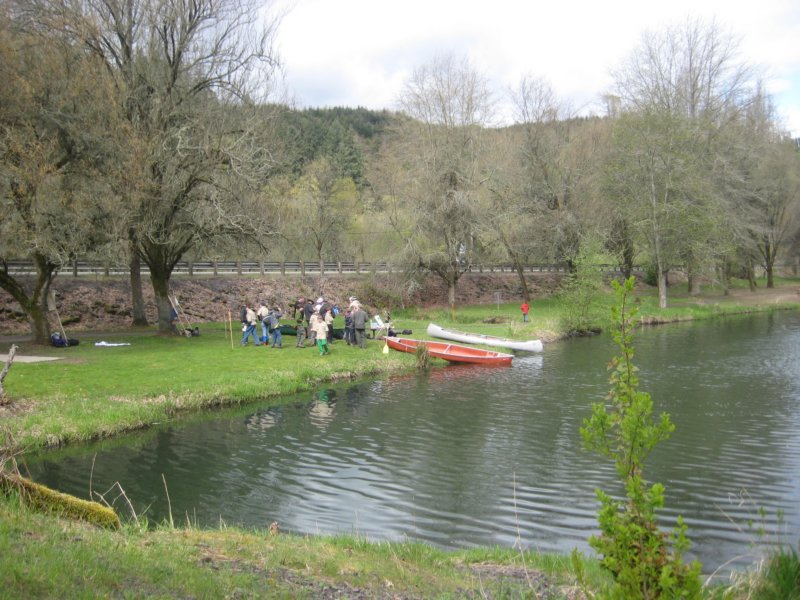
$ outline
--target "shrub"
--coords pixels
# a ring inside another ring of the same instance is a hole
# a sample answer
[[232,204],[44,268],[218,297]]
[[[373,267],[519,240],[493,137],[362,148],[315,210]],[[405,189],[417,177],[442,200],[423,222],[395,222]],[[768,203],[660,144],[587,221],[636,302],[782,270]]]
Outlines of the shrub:
[[583,335],[589,333],[596,332],[597,317],[596,313],[597,301],[603,286],[603,273],[596,263],[595,257],[594,244],[590,242],[584,245],[575,262],[575,271],[569,274],[564,282],[561,294],[564,305],[564,315],[562,319],[562,325],[566,331]]
[[697,598],[701,596],[700,563],[684,564],[681,556],[689,546],[685,525],[679,516],[672,534],[661,531],[657,525],[656,511],[664,506],[664,488],[659,482],[648,486],[643,475],[643,463],[655,445],[669,437],[674,428],[667,413],[661,413],[659,420],[653,420],[650,394],[638,390],[637,368],[633,364],[632,335],[637,309],[627,305],[636,279],[632,276],[623,284],[612,282],[617,298],[617,305],[612,308],[613,337],[620,349],[620,355],[613,358],[609,366],[611,388],[608,399],[610,407],[603,403],[593,403],[591,417],[584,420],[581,434],[585,446],[614,461],[619,476],[625,486],[626,502],[617,500],[598,489],[597,495],[601,505],[598,517],[601,535],[590,538],[589,543],[601,556],[601,565],[614,576],[614,585],[610,592],[611,598]]

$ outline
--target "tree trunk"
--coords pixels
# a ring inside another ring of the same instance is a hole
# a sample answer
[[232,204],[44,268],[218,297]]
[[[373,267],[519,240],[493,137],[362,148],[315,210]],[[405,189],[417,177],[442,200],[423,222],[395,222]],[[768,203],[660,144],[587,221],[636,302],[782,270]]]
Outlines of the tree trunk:
[[665,270],[664,270],[660,260],[657,260],[657,279],[659,302],[659,308],[663,309],[667,308],[667,279]]
[[[34,343],[46,345],[50,343],[50,328],[46,308],[43,308],[41,303],[32,299],[26,310],[32,334],[34,339]],[[42,302],[46,305],[46,294]]]
[[746,271],[748,282],[750,292],[755,292],[757,289],[757,282],[755,276],[754,268],[752,259],[748,258],[746,264]]
[[776,257],[776,253],[774,247],[767,241],[765,241],[764,248],[764,264],[767,280],[767,288],[770,289],[774,288],[774,265]]
[[687,277],[687,290],[690,296],[696,296],[701,294],[701,285],[699,276],[694,271],[690,270]]
[[687,280],[687,291],[690,296],[698,296],[701,292],[700,268],[698,268],[698,264],[692,252],[690,252],[686,258]]
[[634,248],[632,239],[626,238],[622,253],[622,269],[623,275],[626,280],[630,278],[632,274],[634,265]]
[[720,278],[723,285],[724,295],[728,296],[730,294],[732,273],[731,264],[727,259],[720,268]]
[[518,276],[522,290],[522,297],[525,302],[530,302],[530,293],[524,273],[524,265],[519,261],[518,257],[514,256],[511,258],[513,259],[514,267],[518,275]]
[[450,280],[446,283],[448,283],[448,300],[451,310],[454,310],[455,306],[455,298],[456,286],[457,280]]
[[141,276],[141,260],[137,252],[136,245],[136,232],[132,227],[129,231],[130,257],[129,265],[130,275],[132,309],[132,325],[137,326],[147,326],[148,323],[146,315]]
[[22,284],[4,271],[0,271],[0,287],[10,294],[20,305],[28,319],[34,343],[39,344],[50,344],[50,329],[47,317],[47,301],[53,279],[57,271],[57,265],[50,262],[41,254],[35,253],[32,257],[37,274],[33,291],[29,294]]
[[162,334],[168,334],[172,333],[171,320],[172,306],[169,297],[169,290],[170,274],[164,270],[160,269],[154,269],[151,265],[150,270],[150,277],[154,293],[158,316],[158,331]]

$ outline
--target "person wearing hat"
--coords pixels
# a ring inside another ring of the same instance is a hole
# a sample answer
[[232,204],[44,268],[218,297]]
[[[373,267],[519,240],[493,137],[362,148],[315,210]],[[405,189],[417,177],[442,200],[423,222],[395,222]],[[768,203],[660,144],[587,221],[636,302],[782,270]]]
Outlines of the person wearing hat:
[[272,341],[271,348],[282,348],[282,338],[279,321],[283,314],[280,308],[276,304],[269,313],[269,325],[272,336]]

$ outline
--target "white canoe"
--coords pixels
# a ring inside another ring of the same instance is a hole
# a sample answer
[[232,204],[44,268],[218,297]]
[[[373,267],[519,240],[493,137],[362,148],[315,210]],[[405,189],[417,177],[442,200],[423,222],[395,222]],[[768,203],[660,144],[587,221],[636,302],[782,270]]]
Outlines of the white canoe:
[[544,349],[541,340],[529,340],[523,341],[497,337],[481,334],[456,331],[443,328],[435,324],[430,323],[427,328],[427,334],[432,337],[467,343],[488,345],[498,347],[502,347],[514,350],[530,352],[540,352]]

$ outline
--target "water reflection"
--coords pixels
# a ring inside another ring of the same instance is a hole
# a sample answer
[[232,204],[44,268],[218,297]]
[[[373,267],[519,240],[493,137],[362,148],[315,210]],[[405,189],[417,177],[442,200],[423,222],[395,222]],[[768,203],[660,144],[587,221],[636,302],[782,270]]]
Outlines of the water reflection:
[[[167,516],[166,480],[174,517],[212,526],[222,522],[264,527],[276,520],[284,531],[319,533],[350,532],[377,539],[417,539],[450,548],[480,545],[522,546],[547,551],[589,550],[585,540],[596,530],[595,488],[621,493],[612,465],[581,449],[579,429],[591,403],[604,399],[608,388],[606,365],[615,348],[604,336],[548,345],[543,355],[517,356],[511,368],[452,366],[385,379],[326,387],[298,396],[285,406],[237,409],[191,423],[166,427],[110,444],[29,458],[30,471],[36,480],[86,498],[91,476],[96,489],[106,489],[119,480],[138,509],[157,521]],[[746,527],[764,509],[763,526],[795,541],[800,530],[800,440],[800,317],[792,313],[647,330],[635,337],[642,387],[652,394],[656,410],[670,412],[677,432],[652,455],[646,471],[652,480],[665,483],[667,493],[663,522],[668,527],[681,513],[689,524],[694,553],[709,571],[748,551],[748,543],[758,541]]]

